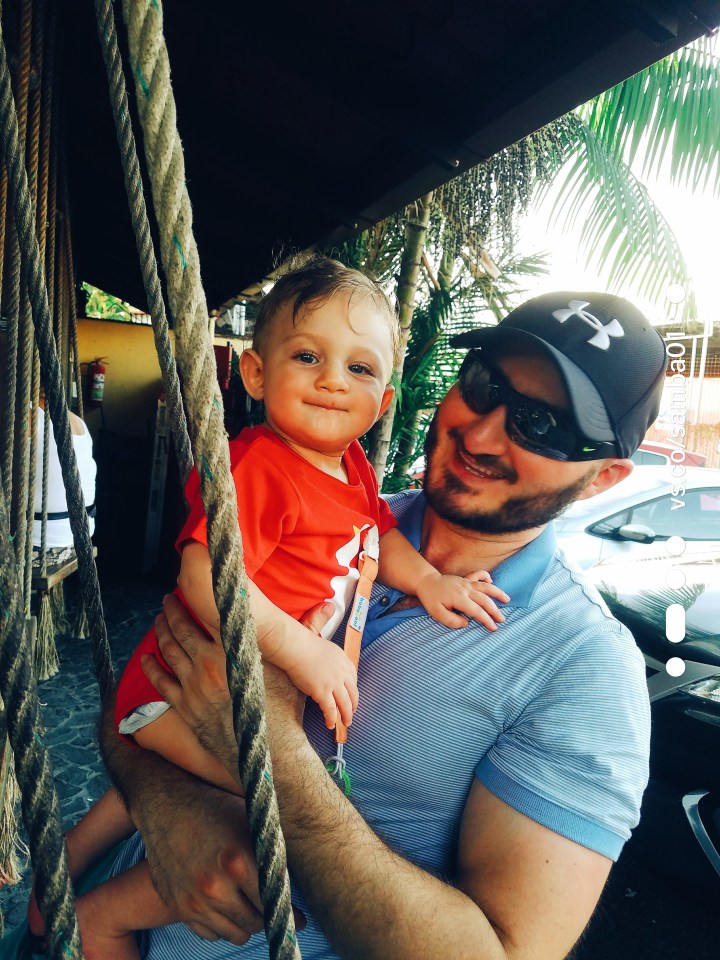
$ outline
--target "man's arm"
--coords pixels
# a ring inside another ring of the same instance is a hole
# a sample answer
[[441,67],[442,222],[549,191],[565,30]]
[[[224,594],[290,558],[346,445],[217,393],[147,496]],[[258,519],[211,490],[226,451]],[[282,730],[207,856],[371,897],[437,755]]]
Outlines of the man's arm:
[[200,936],[210,940],[222,937],[239,946],[263,927],[256,873],[243,800],[204,783],[150,751],[132,748],[120,739],[114,725],[114,695],[110,695],[105,703],[99,732],[103,756],[113,782],[124,798],[133,819],[144,839],[154,883],[163,900]]
[[[268,667],[266,681],[270,743],[282,822],[292,871],[325,932],[342,957],[420,959],[447,955],[485,960],[561,960],[576,941],[594,909],[611,865],[609,860],[562,837],[518,813],[476,783],[467,802],[459,845],[459,876],[457,889],[420,869],[389,849],[375,834],[329,778],[319,757],[308,743],[301,725],[302,698],[281,672]],[[178,646],[162,618],[156,625],[161,649],[179,678],[151,675],[151,679],[193,728],[208,718],[202,702],[212,703],[209,713],[219,719],[213,739],[227,757],[232,753],[230,726],[219,705],[225,692],[213,688],[211,678],[218,675],[213,646],[185,621],[183,610],[171,599],[165,608],[173,632],[182,641]]]

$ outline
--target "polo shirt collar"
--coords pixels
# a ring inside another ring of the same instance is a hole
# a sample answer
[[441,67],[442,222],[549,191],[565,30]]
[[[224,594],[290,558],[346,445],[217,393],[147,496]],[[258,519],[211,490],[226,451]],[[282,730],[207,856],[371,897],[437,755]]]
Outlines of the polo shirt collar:
[[[510,595],[512,607],[531,607],[536,586],[541,582],[553,559],[557,548],[557,541],[554,526],[551,522],[536,538],[498,565],[492,572],[493,582]],[[427,502],[423,492],[419,492],[411,506],[398,524],[398,528],[419,552],[421,544],[422,525]]]

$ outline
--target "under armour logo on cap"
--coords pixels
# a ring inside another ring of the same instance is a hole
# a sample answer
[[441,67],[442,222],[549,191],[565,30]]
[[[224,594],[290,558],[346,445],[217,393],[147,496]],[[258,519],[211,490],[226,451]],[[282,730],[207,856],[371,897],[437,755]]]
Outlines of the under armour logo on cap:
[[586,342],[602,350],[607,350],[611,342],[611,337],[619,338],[625,335],[623,328],[617,319],[612,319],[606,326],[596,317],[584,309],[589,306],[589,301],[575,300],[570,300],[568,308],[561,309],[553,311],[553,317],[562,323],[575,315],[593,328],[597,332]]

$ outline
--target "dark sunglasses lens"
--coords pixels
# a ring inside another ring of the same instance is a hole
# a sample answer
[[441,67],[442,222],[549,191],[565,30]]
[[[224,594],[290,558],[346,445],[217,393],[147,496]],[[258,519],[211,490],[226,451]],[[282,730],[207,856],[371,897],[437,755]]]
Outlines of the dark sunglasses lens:
[[572,429],[559,422],[551,410],[528,401],[519,401],[509,408],[516,434],[525,441],[523,445],[537,453],[556,459],[567,459],[576,445],[577,437]]
[[475,413],[485,414],[502,404],[506,405],[508,411],[506,428],[512,441],[538,455],[557,460],[592,459],[597,457],[597,444],[582,448],[582,455],[578,454],[582,439],[575,427],[564,421],[552,410],[514,391],[499,372],[492,369],[476,355],[471,353],[465,358],[459,372],[459,388],[463,400]]
[[499,388],[492,380],[493,373],[485,364],[470,357],[463,363],[460,371],[459,380],[460,393],[466,404],[476,413],[487,413],[500,402],[498,396]]

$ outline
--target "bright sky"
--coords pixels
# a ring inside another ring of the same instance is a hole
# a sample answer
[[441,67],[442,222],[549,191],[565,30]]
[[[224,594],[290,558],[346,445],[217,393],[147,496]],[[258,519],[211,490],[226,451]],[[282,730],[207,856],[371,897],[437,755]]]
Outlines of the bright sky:
[[[699,320],[720,322],[720,201],[709,194],[691,194],[688,190],[673,186],[666,171],[654,181],[643,176],[640,163],[633,166],[635,173],[644,183],[676,235],[695,285]],[[550,250],[550,276],[539,280],[532,294],[561,289],[594,290],[607,288],[606,279],[593,268],[587,268],[578,251],[579,228],[576,234],[563,236],[556,227],[553,231],[549,225],[549,212],[553,202],[550,198],[543,206],[531,212],[526,218],[521,234],[526,240],[522,247],[530,251]],[[633,291],[618,291],[637,303],[655,323],[667,320],[662,304],[654,306],[643,302]],[[715,52],[720,52],[720,40],[716,37]]]
[[[688,191],[671,185],[666,177],[657,181],[644,180],[652,197],[675,233],[695,283],[699,319],[720,321],[720,200],[708,195],[693,195]],[[528,250],[549,250],[550,275],[538,279],[534,288],[530,291],[532,295],[559,289],[580,290],[597,290],[607,288],[606,279],[593,267],[586,267],[578,248],[579,227],[577,233],[562,235],[558,228],[552,229],[549,224],[550,201],[530,212],[520,233],[525,240],[523,247]],[[619,291],[638,304],[655,323],[667,320],[661,307],[642,302],[638,295],[630,291]]]

